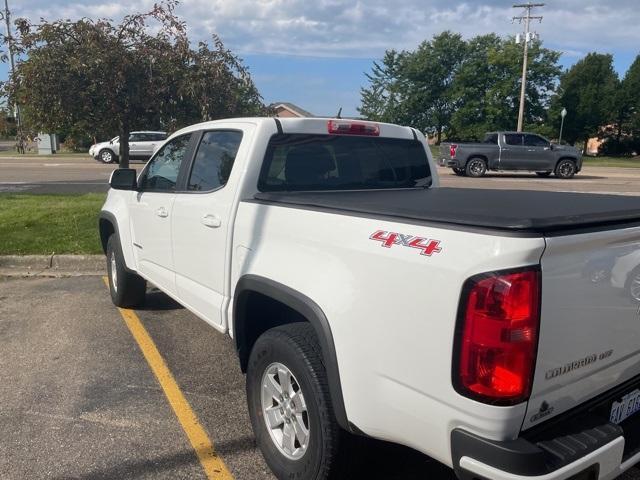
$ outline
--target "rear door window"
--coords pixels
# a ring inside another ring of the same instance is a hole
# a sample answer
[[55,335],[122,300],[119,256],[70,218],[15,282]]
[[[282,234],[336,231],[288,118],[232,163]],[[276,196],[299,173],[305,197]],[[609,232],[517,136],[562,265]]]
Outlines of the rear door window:
[[523,144],[523,135],[521,134],[506,134],[504,135],[505,139],[505,143],[508,145],[517,146],[522,146]]
[[204,133],[195,157],[187,188],[191,191],[210,191],[224,186],[227,182],[233,166],[242,138],[242,131],[209,131]]
[[258,186],[261,191],[308,191],[407,188],[425,187],[431,184],[431,174],[424,146],[416,140],[374,137],[336,135],[279,134],[272,137],[268,146],[261,173]]

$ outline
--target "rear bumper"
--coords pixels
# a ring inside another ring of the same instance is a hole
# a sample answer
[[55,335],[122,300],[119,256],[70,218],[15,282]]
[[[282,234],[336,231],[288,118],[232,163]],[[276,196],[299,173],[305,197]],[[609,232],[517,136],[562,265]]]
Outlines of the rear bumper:
[[455,159],[447,158],[441,158],[438,162],[440,166],[443,166],[451,168],[461,168],[458,160],[454,158]]
[[459,480],[476,480],[480,479],[503,480],[608,480],[615,478],[640,461],[640,450],[637,446],[639,433],[637,423],[619,426],[606,421],[602,417],[591,414],[585,414],[565,421],[554,422],[553,426],[530,434],[526,432],[517,440],[495,441],[486,439],[461,429],[454,430],[451,437],[453,466]]

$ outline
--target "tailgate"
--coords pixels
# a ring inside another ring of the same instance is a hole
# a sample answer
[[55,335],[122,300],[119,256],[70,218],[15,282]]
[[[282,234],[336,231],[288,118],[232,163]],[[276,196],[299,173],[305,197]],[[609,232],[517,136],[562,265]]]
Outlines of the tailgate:
[[640,227],[628,228],[546,238],[547,246],[541,260],[542,274],[542,292],[541,319],[537,360],[531,397],[523,427],[527,429],[574,407],[640,374],[640,312],[639,308],[640,290],[634,287],[634,278],[640,274]]

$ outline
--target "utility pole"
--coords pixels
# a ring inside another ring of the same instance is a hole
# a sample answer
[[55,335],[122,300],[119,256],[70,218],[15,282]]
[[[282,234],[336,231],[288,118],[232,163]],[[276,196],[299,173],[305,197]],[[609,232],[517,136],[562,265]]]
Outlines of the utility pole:
[[519,110],[517,131],[521,133],[523,126],[525,97],[528,57],[528,42],[531,40],[530,25],[531,20],[537,20],[541,23],[543,16],[532,16],[531,13],[532,8],[537,7],[543,7],[545,3],[529,3],[523,4],[514,4],[512,8],[522,8],[527,12],[523,15],[519,16],[514,16],[512,20],[513,22],[517,21],[525,24],[524,41],[524,49],[521,88]]
[[[6,23],[7,35],[7,42],[9,53],[10,65],[11,69],[10,74],[12,76],[15,70],[14,51],[12,29],[11,31],[10,11],[8,5],[8,0],[4,0],[5,6],[4,15],[3,15]],[[19,135],[21,126],[20,112],[19,105],[16,103],[14,107],[16,122],[16,126]]]

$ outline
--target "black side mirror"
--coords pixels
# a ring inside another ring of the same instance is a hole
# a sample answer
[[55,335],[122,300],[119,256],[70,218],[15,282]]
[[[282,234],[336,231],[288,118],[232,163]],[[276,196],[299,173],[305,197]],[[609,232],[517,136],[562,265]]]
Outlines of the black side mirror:
[[109,182],[111,188],[119,190],[137,190],[137,178],[135,169],[117,169],[112,172]]

